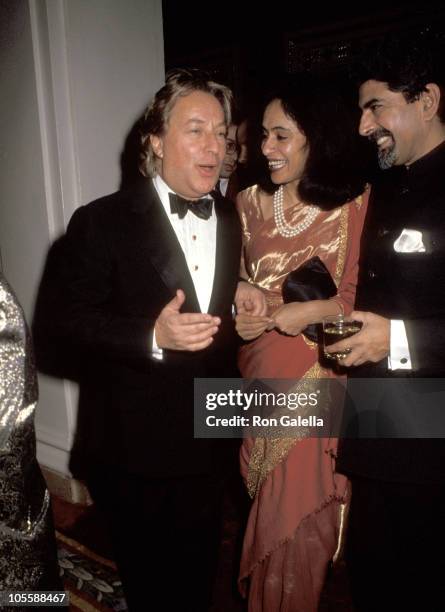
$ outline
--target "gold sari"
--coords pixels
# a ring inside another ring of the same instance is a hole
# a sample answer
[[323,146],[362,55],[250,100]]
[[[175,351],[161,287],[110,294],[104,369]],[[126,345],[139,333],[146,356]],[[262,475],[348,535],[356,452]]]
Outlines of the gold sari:
[[[240,571],[240,588],[249,598],[249,612],[316,612],[329,561],[336,553],[348,491],[346,478],[334,473],[336,440],[321,438],[245,439],[241,451],[241,470],[253,501],[246,529]],[[312,226],[294,238],[285,238],[279,234],[273,218],[264,219],[260,203],[262,194],[257,185],[239,193],[237,204],[243,229],[243,258],[249,280],[264,291],[270,313],[282,305],[281,286],[287,274],[317,254],[330,272],[337,286],[337,294],[334,298],[347,314],[353,307],[358,270],[359,242],[367,205],[361,198],[330,211],[321,211]],[[336,373],[318,364],[318,346],[301,334],[292,338],[273,330],[242,347],[239,356],[240,370],[244,378],[318,379],[335,377]],[[286,211],[286,220],[293,225],[303,220],[307,212],[306,207],[296,206]]]

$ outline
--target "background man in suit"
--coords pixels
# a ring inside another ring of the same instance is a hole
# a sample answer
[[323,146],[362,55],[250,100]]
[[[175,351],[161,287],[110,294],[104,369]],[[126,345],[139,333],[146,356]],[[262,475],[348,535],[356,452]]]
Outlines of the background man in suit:
[[224,196],[234,203],[238,192],[238,182],[236,173],[238,157],[237,130],[237,125],[231,124],[228,129],[226,143],[226,152],[221,169],[217,187],[223,196]]
[[[226,133],[230,120],[231,92],[225,87],[208,80],[201,72],[185,70],[172,72],[149,106],[141,126],[143,180],[128,189],[100,199],[77,210],[47,265],[37,306],[34,327],[41,355],[52,342],[77,358],[76,370],[80,385],[78,425],[71,460],[73,474],[86,480],[93,497],[108,518],[117,562],[130,610],[147,610],[164,600],[162,610],[208,610],[218,548],[223,476],[227,462],[220,440],[193,440],[193,378],[237,375],[235,360],[236,345],[232,316],[232,304],[237,286],[241,243],[236,209],[221,197],[208,197],[217,182],[226,147]],[[239,287],[238,305],[255,294],[253,288]]]
[[[373,183],[363,237],[355,312],[351,315],[363,323],[362,330],[354,336],[331,346],[329,350],[350,349],[342,364],[351,368],[350,375],[356,377],[401,378],[397,393],[390,399],[383,383],[374,382],[376,422],[381,423],[403,401],[393,426],[405,431],[420,399],[430,406],[444,399],[431,392],[432,381],[418,395],[419,377],[443,377],[445,373],[445,208],[445,142],[443,74],[438,65],[441,55],[434,55],[434,40],[393,39],[369,52],[369,59],[360,76],[359,103],[362,113],[359,131],[376,145],[379,166],[383,170]],[[358,610],[443,610],[445,605],[442,568],[436,561],[445,544],[443,520],[445,513],[445,440],[412,439],[344,439],[339,449],[337,469],[352,478],[352,495],[346,551],[354,600]]]

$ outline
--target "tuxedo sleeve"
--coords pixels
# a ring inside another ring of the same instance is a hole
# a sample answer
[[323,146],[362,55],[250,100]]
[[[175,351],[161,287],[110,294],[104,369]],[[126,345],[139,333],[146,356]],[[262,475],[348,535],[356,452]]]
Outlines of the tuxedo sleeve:
[[49,254],[37,301],[33,330],[38,354],[44,352],[52,344],[63,349],[64,354],[72,349],[80,355],[121,361],[149,359],[151,353],[151,336],[156,317],[140,317],[125,312],[125,305],[120,305],[116,297],[116,258],[113,254],[112,234],[107,231],[112,222],[105,215],[102,221],[96,210],[89,205],[78,209],[74,214],[68,226],[66,234],[54,245]]
[[445,317],[435,317],[433,318],[404,320],[407,336],[413,370],[431,370],[437,372],[444,372],[445,335]]
[[411,306],[411,311],[403,318],[406,331],[413,370],[425,376],[445,376],[444,358],[445,350],[445,289],[444,276],[445,256],[439,249],[432,256],[424,260],[421,270],[424,275],[419,274],[418,283],[413,282],[411,301],[416,306]]

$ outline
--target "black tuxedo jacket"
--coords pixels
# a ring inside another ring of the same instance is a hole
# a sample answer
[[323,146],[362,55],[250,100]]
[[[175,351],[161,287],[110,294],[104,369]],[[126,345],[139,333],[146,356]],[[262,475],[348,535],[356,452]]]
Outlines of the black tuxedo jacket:
[[161,362],[151,356],[152,332],[157,315],[181,287],[187,296],[181,312],[200,312],[198,301],[183,253],[151,181],[145,179],[131,188],[100,199],[77,210],[70,221],[66,234],[53,249],[42,280],[34,321],[34,335],[41,368],[78,379],[80,386],[78,422],[70,469],[80,478],[96,467],[105,465],[131,473],[153,476],[170,476],[212,472],[217,466],[221,441],[193,440],[193,378],[236,376],[236,336],[232,319],[232,305],[238,277],[241,243],[239,223],[235,209],[222,198],[214,201],[217,218],[216,264],[209,313],[220,316],[222,322],[211,346],[199,353],[166,351]]
[[[377,381],[375,389],[376,416],[397,414],[394,429],[412,419],[412,412],[420,401],[425,402],[428,384],[421,386],[417,378],[436,377],[435,386],[445,375],[445,184],[443,178],[445,167],[445,143],[407,168],[398,167],[381,173],[381,177],[373,186],[362,238],[359,279],[356,300],[356,309],[373,312],[391,319],[402,319],[405,324],[413,370],[388,370],[387,358],[376,364],[367,364],[350,370],[350,376],[357,378],[402,378],[399,396],[385,397]],[[346,473],[387,480],[417,482],[445,482],[445,440],[405,439],[380,439],[368,440],[343,440],[339,449],[338,469]],[[404,229],[414,229],[422,233],[425,252],[401,253],[395,251],[394,243]],[[431,402],[441,401],[439,396],[431,393]],[[445,431],[445,407],[441,430]],[[404,405],[396,406],[398,399]]]

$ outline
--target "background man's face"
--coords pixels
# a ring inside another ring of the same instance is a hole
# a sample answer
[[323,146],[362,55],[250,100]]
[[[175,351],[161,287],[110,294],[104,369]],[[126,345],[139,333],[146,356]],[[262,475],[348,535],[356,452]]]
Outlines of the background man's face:
[[231,124],[228,129],[226,143],[226,153],[223,162],[220,174],[220,178],[229,178],[236,168],[238,157],[238,147],[236,139],[237,127],[238,126]]
[[359,129],[361,135],[369,138],[376,145],[379,164],[382,169],[386,169],[394,165],[409,165],[424,154],[425,129],[420,100],[416,100],[408,103],[402,93],[391,91],[385,83],[379,81],[369,80],[361,85],[359,92],[359,103],[362,113]]
[[200,91],[195,91],[186,96],[179,97],[172,110],[164,134],[160,136],[150,136],[151,142],[154,151],[159,160],[159,174],[173,191],[188,199],[197,199],[209,193],[214,187],[218,179],[226,147],[226,127],[223,109],[218,100],[211,94]]

